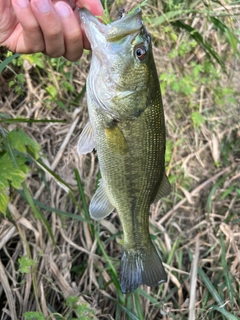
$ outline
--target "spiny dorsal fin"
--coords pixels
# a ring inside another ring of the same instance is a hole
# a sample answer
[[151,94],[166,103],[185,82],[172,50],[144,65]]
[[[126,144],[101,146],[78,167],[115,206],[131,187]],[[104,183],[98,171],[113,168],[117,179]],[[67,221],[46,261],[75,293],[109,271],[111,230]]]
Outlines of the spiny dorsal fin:
[[86,154],[92,151],[95,147],[95,143],[92,126],[91,125],[89,121],[81,133],[79,139],[77,147],[77,151],[79,155],[82,154]]
[[164,174],[164,175],[160,185],[156,196],[154,200],[154,203],[158,201],[162,198],[166,196],[170,193],[171,189],[171,186],[165,173]]
[[99,186],[94,195],[90,203],[90,207],[89,208],[90,214],[93,219],[98,220],[102,219],[109,215],[115,208],[114,207],[109,200],[103,185],[102,179],[101,178]]

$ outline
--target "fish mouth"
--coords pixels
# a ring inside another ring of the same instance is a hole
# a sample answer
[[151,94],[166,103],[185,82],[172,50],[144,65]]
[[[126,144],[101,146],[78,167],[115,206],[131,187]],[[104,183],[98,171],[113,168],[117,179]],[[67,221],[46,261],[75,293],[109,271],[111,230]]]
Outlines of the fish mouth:
[[85,8],[81,8],[83,9],[79,9],[79,13],[82,27],[91,45],[92,49],[100,45],[106,47],[108,42],[113,42],[118,41],[123,38],[129,35],[134,34],[138,32],[142,29],[143,25],[141,8],[137,8],[133,13],[129,14],[118,20],[106,25],[102,23]]

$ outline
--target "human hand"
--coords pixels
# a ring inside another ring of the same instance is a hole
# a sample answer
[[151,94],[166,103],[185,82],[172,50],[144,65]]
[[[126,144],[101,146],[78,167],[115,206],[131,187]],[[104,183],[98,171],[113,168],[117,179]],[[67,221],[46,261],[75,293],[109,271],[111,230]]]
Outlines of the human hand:
[[78,9],[74,10],[75,5],[79,7],[85,7],[91,11],[94,15],[102,15],[103,11],[100,0],[65,0],[61,1],[55,0],[0,0],[0,46],[5,46],[10,50],[17,53],[29,53],[42,52],[52,57],[58,57],[62,56],[71,61],[77,61],[81,56],[84,48],[89,49],[90,45],[86,37],[82,32],[79,21]]

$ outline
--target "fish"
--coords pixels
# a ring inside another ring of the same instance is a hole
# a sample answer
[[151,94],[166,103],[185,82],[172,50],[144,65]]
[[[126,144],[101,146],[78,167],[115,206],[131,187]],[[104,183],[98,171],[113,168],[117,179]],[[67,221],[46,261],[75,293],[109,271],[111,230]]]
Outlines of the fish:
[[78,154],[86,154],[96,148],[101,174],[101,179],[98,187],[90,202],[89,211],[92,218],[98,220],[105,218],[116,209],[119,216],[123,231],[123,243],[119,276],[121,290],[124,294],[133,292],[142,284],[152,287],[167,281],[167,276],[158,252],[151,240],[149,230],[149,219],[150,205],[169,194],[171,187],[165,172],[165,155],[166,139],[164,113],[159,81],[152,50],[151,38],[142,20],[142,13],[140,8],[109,24],[104,24],[91,14],[86,8],[79,10],[81,25],[91,45],[92,53],[92,59],[86,85],[89,121],[81,133],[77,148]]

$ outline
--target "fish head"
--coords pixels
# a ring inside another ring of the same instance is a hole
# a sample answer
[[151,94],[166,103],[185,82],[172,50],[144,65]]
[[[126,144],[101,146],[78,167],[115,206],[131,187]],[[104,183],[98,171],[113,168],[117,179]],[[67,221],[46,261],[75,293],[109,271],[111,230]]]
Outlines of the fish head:
[[[118,115],[123,114],[135,117],[140,113],[147,98],[147,91],[149,91],[149,80],[151,76],[152,70],[155,66],[154,61],[152,56],[151,39],[143,23],[141,10],[138,8],[133,13],[129,14],[118,20],[106,25],[102,23],[86,9],[80,9],[80,13],[81,23],[85,33],[91,45],[92,51],[92,59],[91,66],[88,78],[89,89],[100,107],[106,111]],[[125,110],[132,102],[135,102],[133,106],[134,110]],[[136,103],[141,98],[140,104]]]

